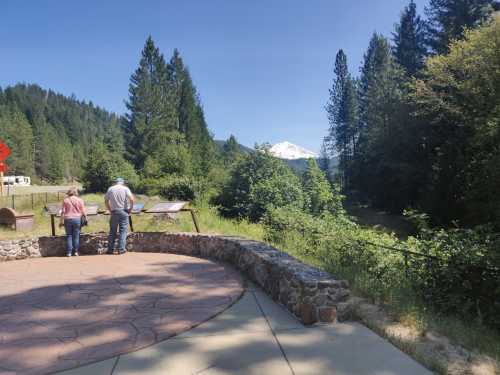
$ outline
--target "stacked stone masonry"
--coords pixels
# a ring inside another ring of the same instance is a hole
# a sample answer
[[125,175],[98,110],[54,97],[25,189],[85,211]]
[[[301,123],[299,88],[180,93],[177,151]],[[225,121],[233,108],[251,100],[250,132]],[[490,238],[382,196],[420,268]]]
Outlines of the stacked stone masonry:
[[[334,279],[330,274],[307,265],[291,256],[264,243],[241,238],[215,235],[202,235],[187,233],[134,232],[127,237],[127,251],[139,252],[169,253],[213,259],[231,264],[257,284],[275,300],[283,305],[307,325],[319,322],[334,322],[337,318],[337,308],[350,297],[347,281]],[[65,256],[65,237],[42,237],[35,239],[0,241],[0,261],[21,259],[31,257]],[[96,255],[104,253],[107,248],[107,237],[105,233],[82,234],[80,252],[84,255]]]

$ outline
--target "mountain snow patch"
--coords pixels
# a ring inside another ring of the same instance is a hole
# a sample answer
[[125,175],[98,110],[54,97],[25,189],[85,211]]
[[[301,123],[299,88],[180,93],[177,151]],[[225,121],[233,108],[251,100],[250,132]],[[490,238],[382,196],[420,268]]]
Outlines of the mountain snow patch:
[[275,144],[268,151],[274,156],[282,159],[286,159],[290,160],[299,159],[317,158],[318,154],[309,150],[286,141]]

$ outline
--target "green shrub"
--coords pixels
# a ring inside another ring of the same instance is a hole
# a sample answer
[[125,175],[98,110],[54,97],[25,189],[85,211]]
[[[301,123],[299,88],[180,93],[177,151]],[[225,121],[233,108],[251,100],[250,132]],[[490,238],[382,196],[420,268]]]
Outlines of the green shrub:
[[412,272],[415,289],[426,303],[445,314],[474,317],[493,327],[500,328],[500,256],[498,249],[500,244],[497,237],[491,235],[489,227],[479,227],[475,229],[461,229],[428,231],[419,239],[409,239],[408,244],[417,251],[437,258],[416,258],[412,265]]
[[304,194],[298,177],[280,160],[272,156],[266,150],[260,149],[255,152],[244,156],[236,162],[231,172],[229,179],[223,187],[221,192],[213,201],[219,208],[219,212],[224,216],[229,217],[246,218],[254,222],[258,221],[272,207],[292,206],[302,208],[304,204]]
[[133,189],[138,185],[139,180],[134,168],[131,164],[124,160],[122,156],[110,152],[103,143],[97,143],[90,154],[85,169],[83,179],[84,187],[87,192],[106,192],[109,186],[114,185],[114,180],[118,177],[124,178],[127,184]]
[[187,176],[171,175],[160,178],[146,178],[141,181],[138,192],[152,196],[159,195],[168,200],[173,200],[192,201],[196,199],[199,193],[200,187],[198,183],[193,180],[193,178]]

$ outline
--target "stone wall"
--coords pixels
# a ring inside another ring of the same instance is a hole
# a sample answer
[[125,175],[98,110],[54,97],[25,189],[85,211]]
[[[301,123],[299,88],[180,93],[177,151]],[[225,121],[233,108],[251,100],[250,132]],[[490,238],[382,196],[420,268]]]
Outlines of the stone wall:
[[4,240],[0,241],[0,261],[16,260],[21,259],[32,257],[37,257],[41,256],[39,249],[39,242],[37,238],[31,239],[26,239]]
[[[346,281],[335,279],[329,274],[307,265],[287,254],[261,242],[234,237],[213,235],[202,235],[187,233],[134,232],[129,234],[127,241],[127,250],[135,252],[159,252],[170,253],[214,259],[232,264],[263,289],[276,301],[282,304],[305,324],[312,324],[318,322],[335,322],[337,315],[337,307],[349,297],[348,285]],[[0,260],[7,260],[41,256],[65,256],[65,237],[42,237],[34,240],[0,241]],[[84,255],[96,255],[106,252],[107,238],[106,233],[82,234],[80,252]]]

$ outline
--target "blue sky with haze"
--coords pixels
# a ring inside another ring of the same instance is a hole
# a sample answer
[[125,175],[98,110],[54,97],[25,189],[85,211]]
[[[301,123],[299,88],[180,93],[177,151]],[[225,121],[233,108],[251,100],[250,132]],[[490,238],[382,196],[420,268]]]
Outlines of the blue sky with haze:
[[[373,30],[390,37],[402,9],[410,0],[257,0],[253,1],[233,0],[140,1],[118,0],[106,1],[2,0],[0,6],[0,86],[4,87],[19,82],[34,83],[67,95],[74,93],[78,99],[92,100],[95,104],[120,114],[124,113],[130,75],[137,66],[145,40],[150,33],[168,61],[174,48],[178,48],[189,68],[202,100],[208,124],[216,139],[225,139],[233,133],[242,144],[251,146],[255,143],[289,141],[317,152],[328,127],[324,108],[332,81],[334,56],[341,47],[346,52],[351,72],[357,76],[362,58]],[[416,0],[418,12],[422,14],[428,0]]]

